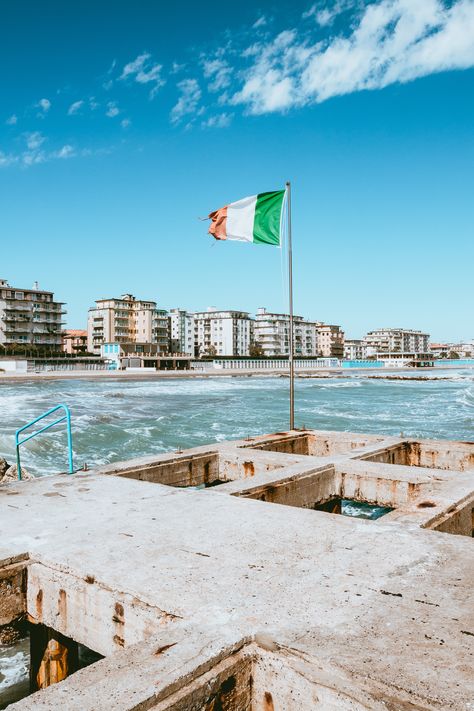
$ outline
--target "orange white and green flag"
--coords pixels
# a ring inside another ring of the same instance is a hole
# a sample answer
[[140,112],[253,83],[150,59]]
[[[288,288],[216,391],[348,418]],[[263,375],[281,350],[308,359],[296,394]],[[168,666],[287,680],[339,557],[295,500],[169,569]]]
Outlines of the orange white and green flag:
[[280,190],[251,196],[229,204],[209,214],[211,222],[208,232],[218,240],[233,240],[281,246],[282,219],[285,190]]

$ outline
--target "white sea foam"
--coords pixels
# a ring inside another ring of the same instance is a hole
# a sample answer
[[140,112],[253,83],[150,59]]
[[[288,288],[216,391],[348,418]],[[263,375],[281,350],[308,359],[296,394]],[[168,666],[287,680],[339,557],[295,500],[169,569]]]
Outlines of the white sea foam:
[[26,680],[29,673],[29,659],[27,653],[23,650],[13,653],[6,647],[0,648],[0,663],[2,678],[0,678],[0,692],[5,689]]

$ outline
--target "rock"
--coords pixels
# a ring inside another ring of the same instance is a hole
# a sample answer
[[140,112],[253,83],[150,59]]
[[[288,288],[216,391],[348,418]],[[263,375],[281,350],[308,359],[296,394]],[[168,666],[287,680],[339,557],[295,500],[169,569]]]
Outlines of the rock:
[[[0,484],[12,483],[13,482],[18,481],[17,468],[16,464],[15,464],[8,467],[8,468],[4,473],[2,478],[0,478]],[[22,480],[27,481],[36,478],[31,474],[30,474],[23,466],[21,470]]]
[[0,644],[5,645],[12,645],[17,642],[20,638],[20,634],[18,630],[14,627],[10,625],[5,626],[0,628]]
[[0,481],[1,479],[9,467],[10,466],[6,460],[4,458],[0,457]]

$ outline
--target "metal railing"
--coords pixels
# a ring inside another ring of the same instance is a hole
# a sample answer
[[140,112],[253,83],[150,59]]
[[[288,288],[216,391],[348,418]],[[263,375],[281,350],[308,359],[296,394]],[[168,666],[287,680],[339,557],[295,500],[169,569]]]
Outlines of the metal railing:
[[[65,404],[60,404],[44,413],[15,432],[16,459],[18,480],[21,480],[20,446],[40,434],[61,422],[66,421],[68,448],[68,456],[69,474],[73,474],[73,457],[72,444],[71,417],[69,408]],[[38,430],[20,440],[19,437],[20,433],[26,430],[41,420],[61,409],[65,411],[65,415],[50,423]]]

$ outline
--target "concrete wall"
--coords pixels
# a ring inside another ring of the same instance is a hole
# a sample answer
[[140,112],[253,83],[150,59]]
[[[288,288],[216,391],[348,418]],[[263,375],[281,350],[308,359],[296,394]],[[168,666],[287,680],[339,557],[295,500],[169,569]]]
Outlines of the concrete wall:
[[27,360],[13,360],[0,359],[0,369],[6,372],[23,373],[27,373]]
[[432,442],[427,440],[424,441],[409,441],[384,449],[379,452],[360,457],[368,461],[416,467],[434,468],[444,470],[463,471],[474,470],[474,443],[452,442],[445,443],[441,441]]

